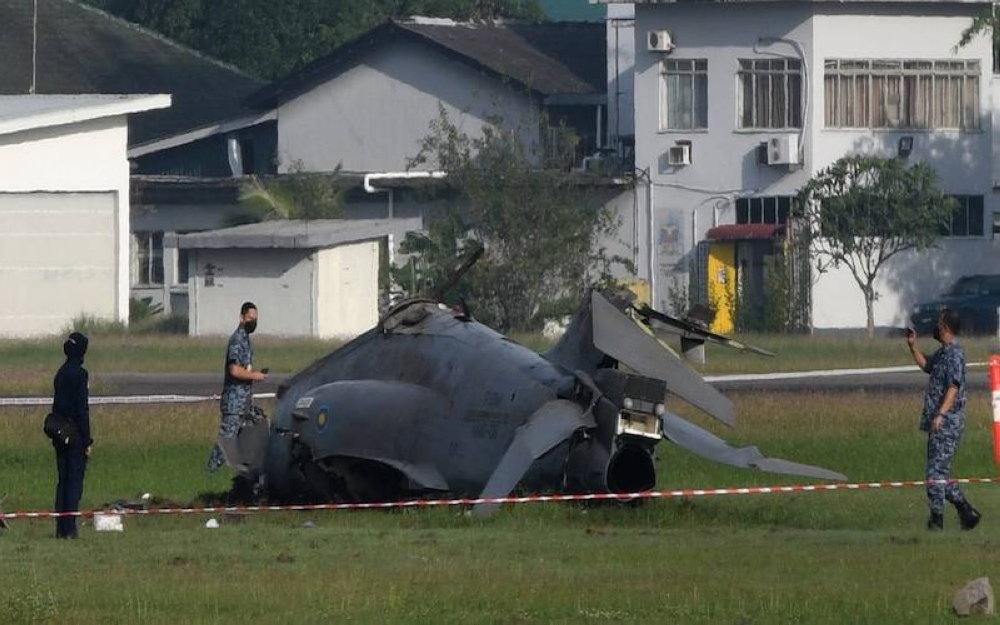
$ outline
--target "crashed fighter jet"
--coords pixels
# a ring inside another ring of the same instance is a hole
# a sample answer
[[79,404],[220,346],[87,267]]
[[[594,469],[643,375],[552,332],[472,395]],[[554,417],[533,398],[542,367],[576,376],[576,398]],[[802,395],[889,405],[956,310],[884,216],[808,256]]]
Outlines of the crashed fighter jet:
[[512,341],[467,315],[428,299],[405,300],[388,311],[377,326],[295,375],[281,389],[274,422],[239,433],[249,471],[263,476],[268,498],[277,501],[328,501],[361,502],[444,495],[496,498],[515,491],[584,493],[645,491],[656,487],[655,448],[664,438],[704,458],[738,467],[843,481],[844,475],[829,470],[763,456],[755,447],[734,448],[713,434],[667,411],[664,402],[671,393],[731,427],[735,422],[733,404],[653,336],[654,323],[672,325],[690,340],[729,340],[594,289],[588,293],[563,338],[547,353],[539,354]]

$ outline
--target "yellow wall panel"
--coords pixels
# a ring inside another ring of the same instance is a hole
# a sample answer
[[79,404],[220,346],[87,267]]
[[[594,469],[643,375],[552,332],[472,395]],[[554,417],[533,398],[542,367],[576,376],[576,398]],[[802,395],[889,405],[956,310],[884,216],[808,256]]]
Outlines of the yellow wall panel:
[[709,249],[708,268],[708,290],[709,302],[717,311],[711,327],[711,331],[722,334],[732,333],[735,328],[736,274],[736,245],[732,242],[712,242]]

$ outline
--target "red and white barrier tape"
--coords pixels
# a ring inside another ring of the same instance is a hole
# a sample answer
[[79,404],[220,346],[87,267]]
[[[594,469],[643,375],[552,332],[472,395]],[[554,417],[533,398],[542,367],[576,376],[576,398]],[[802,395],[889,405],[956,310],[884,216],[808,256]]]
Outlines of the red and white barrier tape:
[[786,494],[837,491],[884,490],[921,487],[931,483],[984,484],[1000,484],[1000,478],[960,478],[958,479],[930,481],[925,480],[903,481],[792,485],[697,489],[686,489],[629,493],[603,493],[574,495],[570,494],[515,496],[495,498],[465,498],[430,500],[412,500],[376,503],[312,504],[290,505],[234,506],[180,507],[154,507],[146,509],[112,509],[57,513],[50,511],[0,513],[0,519],[47,519],[61,517],[91,517],[96,514],[114,514],[130,516],[146,516],[221,513],[252,513],[298,511],[394,509],[463,506],[482,504],[515,504],[584,501],[629,501],[637,499],[675,499],[740,495]]

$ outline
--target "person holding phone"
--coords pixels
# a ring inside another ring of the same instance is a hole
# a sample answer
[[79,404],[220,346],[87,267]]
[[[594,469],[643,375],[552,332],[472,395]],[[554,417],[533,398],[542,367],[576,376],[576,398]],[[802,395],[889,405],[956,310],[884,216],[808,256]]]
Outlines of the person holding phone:
[[[220,402],[221,415],[219,437],[236,439],[239,430],[241,416],[251,414],[253,402],[253,382],[265,380],[267,376],[267,369],[253,371],[253,348],[250,336],[256,329],[258,321],[258,311],[256,305],[249,301],[243,303],[240,310],[239,325],[230,337],[225,358],[224,381]],[[211,453],[206,468],[211,472],[218,470],[225,462],[225,456],[217,443]]]
[[962,529],[970,530],[980,522],[981,514],[967,500],[957,484],[949,481],[952,463],[964,432],[966,397],[966,354],[957,339],[961,325],[958,312],[946,308],[940,312],[933,338],[941,343],[941,347],[929,357],[919,350],[915,330],[907,329],[906,339],[914,361],[929,377],[920,424],[920,429],[928,434],[926,476],[930,516],[927,523],[928,530],[943,530],[944,501],[949,501],[956,507]]

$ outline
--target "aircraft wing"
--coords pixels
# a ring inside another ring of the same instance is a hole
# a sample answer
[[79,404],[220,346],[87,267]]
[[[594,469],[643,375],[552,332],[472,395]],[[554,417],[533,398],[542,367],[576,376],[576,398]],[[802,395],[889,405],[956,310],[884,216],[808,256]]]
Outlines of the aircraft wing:
[[806,476],[812,478],[842,481],[848,479],[844,475],[827,469],[780,459],[765,457],[756,446],[734,447],[722,439],[668,411],[661,420],[662,428],[665,436],[676,444],[699,456],[709,460],[742,468],[755,468],[766,472]]
[[629,367],[641,375],[666,381],[668,391],[679,397],[729,426],[735,425],[735,414],[732,402],[683,362],[668,348],[632,319],[618,309],[595,289],[592,293],[593,342],[596,348]]
[[[519,483],[534,461],[570,437],[579,429],[597,427],[591,412],[585,412],[579,404],[566,400],[554,400],[545,404],[533,413],[525,423],[516,430],[513,440],[481,493],[479,498],[495,498],[506,497]],[[474,509],[475,513],[481,515],[492,514],[500,504],[477,504]]]

